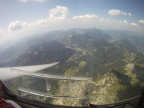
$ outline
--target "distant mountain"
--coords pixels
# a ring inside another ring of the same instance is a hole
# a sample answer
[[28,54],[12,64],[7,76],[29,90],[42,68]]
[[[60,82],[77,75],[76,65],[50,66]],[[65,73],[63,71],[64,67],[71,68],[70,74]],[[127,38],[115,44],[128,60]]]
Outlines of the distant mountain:
[[[89,98],[90,103],[96,103],[100,104],[105,103],[111,103],[133,97],[140,94],[141,89],[144,85],[143,75],[144,67],[144,46],[143,42],[144,38],[143,37],[132,32],[126,31],[117,31],[113,30],[109,31],[100,30],[92,28],[93,29],[82,29],[78,29],[62,30],[58,31],[54,31],[44,34],[39,37],[34,37],[16,44],[10,46],[0,52],[0,67],[13,66],[20,66],[29,65],[42,64],[56,62],[60,62],[59,64],[43,71],[43,73],[59,74],[60,75],[71,76],[88,77],[93,78],[84,89],[79,91],[78,94],[74,93],[75,95],[82,94]],[[62,88],[62,82],[52,82],[57,86],[53,90],[54,94],[60,93],[61,94],[65,94],[65,92]],[[26,86],[31,88],[36,89],[35,84],[41,86],[41,81],[35,79],[34,83],[29,82],[25,82]],[[58,101],[50,101],[54,104],[61,102],[63,104],[69,105],[72,104],[81,104],[83,103],[71,102],[70,103],[60,100]],[[39,87],[38,91],[46,91]],[[81,84],[75,83],[75,87]]]
[[111,40],[116,41],[117,40],[121,40],[125,39],[132,43],[132,44],[138,48],[138,50],[143,52],[144,54],[143,50],[144,52],[144,34],[137,32],[132,31],[120,30],[103,30],[104,33],[109,35],[111,38]]
[[0,53],[0,61],[1,59],[0,66],[3,67],[18,66],[35,65],[44,64],[48,63],[57,62],[64,63],[70,56],[74,54],[74,51],[68,48],[64,48],[66,47],[62,44],[56,41],[51,41],[53,40],[46,41],[41,39],[31,40],[24,42],[21,43],[17,45],[15,45],[7,49],[7,50]]

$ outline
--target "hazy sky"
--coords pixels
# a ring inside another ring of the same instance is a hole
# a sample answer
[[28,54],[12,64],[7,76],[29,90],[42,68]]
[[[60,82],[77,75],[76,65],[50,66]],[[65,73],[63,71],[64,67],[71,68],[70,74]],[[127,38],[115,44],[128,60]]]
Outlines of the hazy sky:
[[1,42],[8,39],[9,38],[15,38],[32,33],[40,33],[56,29],[78,28],[85,28],[89,27],[89,28],[93,27],[103,29],[126,29],[130,30],[144,31],[144,0],[0,0],[0,36]]

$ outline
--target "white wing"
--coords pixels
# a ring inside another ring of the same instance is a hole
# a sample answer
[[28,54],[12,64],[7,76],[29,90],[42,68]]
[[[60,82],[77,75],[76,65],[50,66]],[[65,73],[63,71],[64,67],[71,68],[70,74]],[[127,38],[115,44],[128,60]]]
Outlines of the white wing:
[[21,74],[15,73],[10,71],[11,68],[17,69],[30,72],[34,72],[42,70],[56,65],[60,62],[54,62],[56,63],[46,64],[40,65],[26,66],[14,67],[0,68],[0,79],[2,80],[6,80],[14,78],[21,76],[23,75]]
[[69,80],[82,81],[90,80],[90,78],[82,77],[74,77],[66,76],[54,75],[50,74],[36,73],[23,70],[15,69],[16,68],[11,68],[11,71],[14,73],[16,73],[29,76],[41,78],[46,79],[50,79],[63,80]]

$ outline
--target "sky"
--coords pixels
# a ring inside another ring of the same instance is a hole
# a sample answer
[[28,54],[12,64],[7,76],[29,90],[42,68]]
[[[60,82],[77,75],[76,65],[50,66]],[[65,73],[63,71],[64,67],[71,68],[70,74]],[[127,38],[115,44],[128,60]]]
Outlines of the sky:
[[0,43],[2,43],[7,40],[14,39],[26,36],[34,35],[53,30],[75,28],[88,28],[109,29],[131,30],[134,30],[140,32],[144,32],[144,0],[0,0]]

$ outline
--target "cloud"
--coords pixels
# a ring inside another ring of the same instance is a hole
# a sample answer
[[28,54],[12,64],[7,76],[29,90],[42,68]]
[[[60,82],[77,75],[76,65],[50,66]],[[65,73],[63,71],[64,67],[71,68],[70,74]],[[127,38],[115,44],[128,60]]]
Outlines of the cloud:
[[56,6],[56,8],[54,8],[48,11],[49,13],[49,19],[54,20],[60,19],[61,20],[66,19],[68,16],[69,11],[67,7],[61,6]]
[[88,14],[84,15],[75,16],[71,19],[78,20],[84,20],[95,19],[99,16],[94,15],[96,14],[93,14],[89,15],[91,14]]
[[22,2],[26,3],[32,1],[33,2],[37,2],[41,3],[47,0],[20,0],[20,2]]
[[0,27],[0,38],[2,35],[2,29]]
[[100,21],[103,21],[105,19],[101,18]]
[[18,20],[14,22],[11,22],[9,26],[8,25],[8,30],[11,31],[15,31],[22,28],[27,26],[27,24],[26,23],[22,23],[22,22]]
[[113,9],[115,10],[109,10],[107,13],[112,16],[122,15],[127,16],[132,16],[132,15],[129,11],[129,13],[119,10]]
[[42,19],[35,21],[31,23],[26,23],[19,21],[21,20],[14,21],[16,22],[11,22],[8,27],[8,30],[11,31],[15,31],[25,27],[31,27],[44,24],[49,23],[53,23],[55,21],[63,20],[67,18],[68,16],[69,11],[67,7],[60,6],[56,6],[56,7],[48,11],[49,13],[49,17],[46,19]]
[[27,27],[31,27],[39,25],[45,24],[49,22],[49,19],[40,19],[42,20],[38,20],[34,22],[30,23],[25,23],[18,20],[14,22],[11,22],[9,26],[8,27],[9,32],[10,31],[14,31]]
[[[71,27],[69,26],[77,27],[72,25],[75,25],[83,27],[82,25],[89,25],[89,27],[94,27],[98,26],[96,24],[100,25],[100,24],[104,25],[103,28],[107,22],[107,24],[110,24],[114,27],[113,25],[117,26],[120,25],[129,26],[127,25],[132,25],[136,27],[138,27],[136,23],[128,23],[127,20],[120,21],[112,20],[107,20],[98,16],[95,14],[89,14],[73,16],[72,18],[68,18],[69,10],[67,7],[61,6],[56,6],[55,8],[48,10],[49,15],[47,16],[49,17],[45,18],[31,22],[27,23],[23,22],[19,20],[15,21],[16,22],[11,22],[8,27],[8,30],[11,31],[15,31],[20,29],[25,28],[24,30],[34,29],[37,28],[41,28],[45,26],[48,27],[55,26],[60,24],[64,26],[66,26],[63,24],[68,24],[67,26]],[[131,13],[121,12],[123,11],[118,10],[112,11],[112,9],[109,13],[109,14],[114,15],[124,15],[131,16]],[[29,1],[31,0],[27,0],[25,1]],[[143,22],[143,21],[144,20],[140,21]],[[22,31],[21,29],[20,33]],[[97,19],[99,20],[96,20]]]
[[127,13],[127,15],[131,17],[133,15],[131,13]]
[[28,2],[28,0],[18,0],[21,2]]
[[139,23],[144,24],[144,20],[139,20]]
[[39,2],[43,2],[47,0],[30,0],[32,1]]
[[124,23],[127,24],[128,24],[127,20],[124,20]]
[[38,20],[32,23],[28,24],[27,23],[27,27],[32,27],[33,26],[45,24],[49,22],[49,19],[40,19],[42,20]]
[[136,26],[137,26],[137,23],[131,23],[131,25]]

